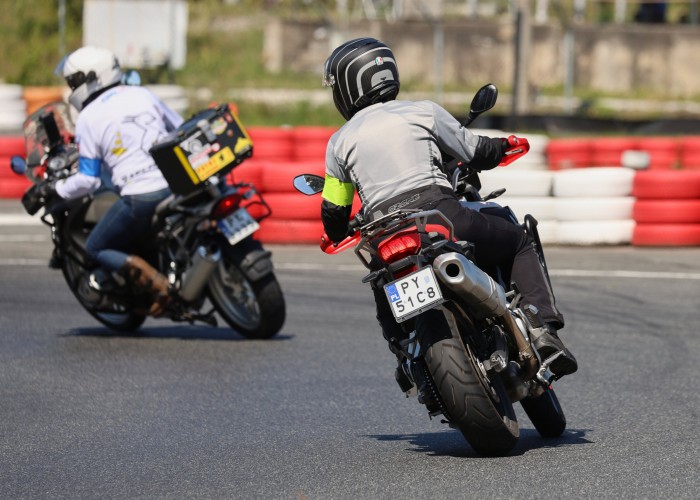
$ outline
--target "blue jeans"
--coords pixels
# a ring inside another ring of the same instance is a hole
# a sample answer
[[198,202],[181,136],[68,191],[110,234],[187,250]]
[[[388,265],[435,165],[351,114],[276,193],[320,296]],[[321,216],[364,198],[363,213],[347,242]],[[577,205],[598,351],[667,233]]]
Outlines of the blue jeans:
[[151,226],[151,220],[157,205],[170,194],[169,188],[155,192],[121,197],[107,212],[94,228],[87,239],[86,248],[89,257],[98,262],[101,266],[110,271],[118,271],[124,267],[128,255],[132,253],[136,242],[146,236]]

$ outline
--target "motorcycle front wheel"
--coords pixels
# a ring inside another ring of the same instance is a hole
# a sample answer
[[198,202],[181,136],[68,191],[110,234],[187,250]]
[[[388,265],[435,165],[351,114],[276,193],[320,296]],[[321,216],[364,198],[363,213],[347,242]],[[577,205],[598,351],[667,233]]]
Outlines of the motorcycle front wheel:
[[105,326],[115,331],[124,332],[132,332],[138,330],[146,319],[145,315],[136,313],[132,310],[120,304],[113,302],[105,303],[101,301],[99,309],[89,302],[81,291],[81,282],[85,277],[85,271],[83,267],[70,256],[66,255],[63,262],[62,271],[65,279],[71,291],[83,308],[92,316]]
[[229,259],[223,257],[208,282],[209,297],[215,308],[230,327],[250,339],[265,339],[270,338],[277,334],[281,329],[285,320],[285,303],[282,291],[274,274],[270,273],[255,281],[249,280],[241,269]]
[[451,425],[458,429],[476,452],[485,456],[504,456],[513,449],[519,438],[519,429],[516,415],[500,377],[490,376],[480,368],[480,363],[468,345],[463,342],[454,316],[447,308],[439,307],[426,312],[416,318],[416,330],[418,335],[428,335],[433,339],[424,356],[425,362],[444,406],[447,418]]

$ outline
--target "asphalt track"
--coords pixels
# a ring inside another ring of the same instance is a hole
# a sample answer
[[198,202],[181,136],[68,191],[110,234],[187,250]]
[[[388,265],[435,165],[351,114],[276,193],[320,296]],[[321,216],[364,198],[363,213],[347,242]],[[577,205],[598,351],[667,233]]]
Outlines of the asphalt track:
[[288,305],[288,318],[281,335],[270,341],[248,341],[229,329],[149,320],[138,335],[118,335],[105,330],[77,305],[59,274],[45,267],[50,248],[47,231],[18,214],[0,217],[0,498],[202,498],[698,498],[700,441],[696,432],[700,401],[698,393],[700,249],[584,248],[547,248],[554,287],[568,324],[561,335],[579,358],[580,372],[555,384],[568,420],[568,429],[560,439],[542,440],[518,407],[522,438],[510,457],[479,458],[455,430],[429,418],[415,399],[405,399],[393,380],[393,361],[377,329],[369,290],[359,282],[364,272],[351,253],[328,257],[313,247],[271,247]]

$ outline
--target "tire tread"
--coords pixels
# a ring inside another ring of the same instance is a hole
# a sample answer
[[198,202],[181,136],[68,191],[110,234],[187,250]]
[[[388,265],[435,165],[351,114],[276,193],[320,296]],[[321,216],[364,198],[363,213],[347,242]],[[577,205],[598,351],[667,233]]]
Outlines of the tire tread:
[[519,437],[517,422],[514,418],[504,418],[495,407],[476,373],[476,368],[471,360],[461,339],[453,337],[435,343],[428,348],[425,355],[425,362],[446,407],[451,424],[461,432],[469,443],[479,454],[491,456],[504,455],[511,451]]

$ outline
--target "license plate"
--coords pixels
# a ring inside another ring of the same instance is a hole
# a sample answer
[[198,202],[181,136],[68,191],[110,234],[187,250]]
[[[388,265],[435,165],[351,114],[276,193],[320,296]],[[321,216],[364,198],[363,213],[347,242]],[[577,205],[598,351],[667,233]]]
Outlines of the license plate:
[[238,210],[218,222],[218,226],[231,245],[233,245],[252,234],[260,228],[259,224],[249,213],[245,208],[239,208]]
[[420,270],[384,286],[385,292],[395,317],[398,322],[404,321],[424,311],[432,308],[443,301],[440,289],[431,267],[425,267]]

